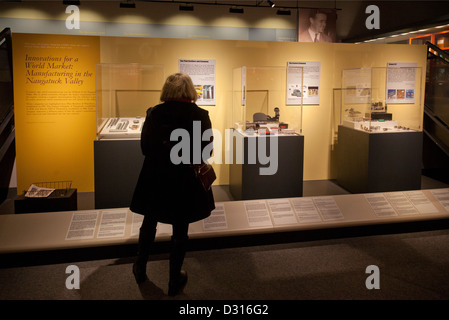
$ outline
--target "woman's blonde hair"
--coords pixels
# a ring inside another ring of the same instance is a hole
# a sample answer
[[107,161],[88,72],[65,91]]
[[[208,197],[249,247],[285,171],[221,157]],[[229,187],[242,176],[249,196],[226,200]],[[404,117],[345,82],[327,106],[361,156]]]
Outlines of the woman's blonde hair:
[[165,83],[162,89],[160,100],[166,102],[164,101],[177,100],[187,100],[195,102],[197,99],[197,93],[194,87],[192,80],[189,75],[182,73],[176,73],[171,75],[167,78]]

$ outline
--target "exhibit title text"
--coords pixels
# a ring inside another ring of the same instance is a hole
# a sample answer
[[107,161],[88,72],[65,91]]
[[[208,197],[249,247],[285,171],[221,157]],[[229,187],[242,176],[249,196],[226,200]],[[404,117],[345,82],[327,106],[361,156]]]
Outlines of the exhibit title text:
[[79,58],[77,58],[66,56],[31,56],[27,54],[25,56],[26,84],[32,84],[45,85],[49,84],[56,85],[71,85],[82,86],[84,82],[83,78],[90,77],[94,74],[88,71],[82,72],[75,70],[75,64],[79,62]]

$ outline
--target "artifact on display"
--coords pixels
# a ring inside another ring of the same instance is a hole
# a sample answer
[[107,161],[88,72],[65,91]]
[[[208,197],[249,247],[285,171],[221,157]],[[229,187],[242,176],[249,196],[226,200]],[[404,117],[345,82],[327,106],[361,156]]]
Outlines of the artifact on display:
[[143,125],[145,119],[142,117],[136,117],[132,118],[124,117],[118,118],[110,118],[104,120],[104,124],[102,128],[99,133],[99,138],[108,139],[138,138],[140,138],[141,133]]
[[381,132],[393,132],[414,131],[407,127],[398,125],[397,121],[393,120],[392,113],[387,113],[387,104],[381,101],[371,102],[371,107],[369,112],[367,112],[363,115],[361,111],[356,110],[356,107],[349,107],[344,110],[343,126],[368,132],[380,133]]
[[240,123],[236,123],[237,130],[247,135],[299,135],[296,131],[288,128],[288,123],[279,121],[280,115],[280,111],[278,107],[274,108],[275,115],[272,117],[268,115],[262,114],[257,114],[262,118],[256,118],[255,114],[252,122],[246,121],[244,125]]

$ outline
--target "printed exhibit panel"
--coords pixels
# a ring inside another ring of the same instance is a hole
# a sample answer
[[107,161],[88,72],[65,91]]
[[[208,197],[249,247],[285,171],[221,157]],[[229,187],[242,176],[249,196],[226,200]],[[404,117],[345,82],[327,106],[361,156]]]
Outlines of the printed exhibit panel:
[[13,34],[15,115],[17,158],[17,176],[18,194],[27,189],[31,184],[37,182],[72,181],[72,188],[76,188],[80,191],[94,191],[93,171],[94,167],[92,143],[95,138],[96,99],[95,94],[95,64],[99,62],[99,37],[28,34]]

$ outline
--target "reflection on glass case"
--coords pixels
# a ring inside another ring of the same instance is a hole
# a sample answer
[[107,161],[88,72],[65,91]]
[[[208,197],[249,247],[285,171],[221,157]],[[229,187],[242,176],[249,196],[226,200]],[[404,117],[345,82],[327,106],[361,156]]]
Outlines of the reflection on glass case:
[[303,80],[302,67],[241,67],[233,70],[233,106],[231,123],[228,125],[247,135],[275,134],[284,135],[297,135],[302,133],[302,84]]
[[337,125],[340,125],[358,130],[374,133],[403,132],[412,131],[422,131],[422,121],[423,107],[421,99],[422,77],[422,69],[417,67],[397,67],[392,62],[389,67],[378,67],[342,70],[342,88],[334,90],[334,112],[338,121]]
[[101,63],[96,65],[96,88],[97,110],[97,140],[108,139],[129,139],[140,138],[142,127],[145,120],[146,110],[150,107],[159,103],[162,86],[165,80],[163,67],[159,66],[135,64],[115,64]]

